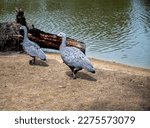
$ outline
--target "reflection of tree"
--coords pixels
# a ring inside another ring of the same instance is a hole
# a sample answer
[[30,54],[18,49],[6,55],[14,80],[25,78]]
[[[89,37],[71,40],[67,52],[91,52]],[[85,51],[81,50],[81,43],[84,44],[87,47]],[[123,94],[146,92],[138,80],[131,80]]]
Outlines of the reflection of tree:
[[141,2],[143,2],[145,6],[149,6],[150,8],[150,1],[148,0],[141,0]]
[[31,10],[38,10],[39,8],[38,9],[39,5],[38,0],[16,0],[18,1],[14,0],[0,0],[0,10],[1,14],[3,11],[8,12],[14,12],[15,11],[15,7],[20,7],[25,10],[25,9],[33,11]]
[[64,0],[66,1],[58,0],[32,0],[18,0],[20,1],[13,0],[9,1],[3,0],[1,0],[1,5],[2,5],[1,9],[6,10],[8,11],[6,12],[12,12],[14,11],[14,7],[20,7],[28,13],[34,11],[34,13],[36,12],[43,11],[42,16],[45,12],[41,9],[44,9],[49,12],[55,11],[56,10],[63,11],[64,14],[69,18],[75,17],[74,25],[77,26],[80,24],[80,26],[83,25],[84,29],[89,30],[89,29],[96,33],[97,32],[104,32],[107,37],[113,36],[112,37],[117,34],[122,33],[122,28],[126,28],[124,27],[128,24],[129,15],[128,11],[130,6],[130,2],[127,0]]
[[[92,27],[91,29],[98,31],[105,32],[106,35],[112,35],[116,34],[116,29],[117,27],[117,34],[118,32],[119,34],[118,30],[122,31],[122,30],[123,27],[124,29],[127,24],[129,19],[129,13],[128,11],[130,6],[130,2],[126,0],[88,0],[72,0],[69,8],[68,15],[72,15],[75,16],[76,19],[82,23],[83,21],[83,25],[86,27]],[[122,28],[121,29],[118,29],[118,28]],[[79,23],[78,21],[77,23]]]
[[143,4],[140,6],[143,6],[143,14],[141,14],[145,17],[143,19],[144,21],[146,26],[148,26],[149,31],[150,29],[150,0],[141,0],[141,4]]
[[149,31],[150,29],[150,2],[147,1],[149,0],[132,0],[132,13],[131,11],[132,25],[136,26],[133,28],[137,28],[137,25],[139,29],[140,28],[139,30],[138,28],[139,33],[143,33],[144,31],[144,33]]

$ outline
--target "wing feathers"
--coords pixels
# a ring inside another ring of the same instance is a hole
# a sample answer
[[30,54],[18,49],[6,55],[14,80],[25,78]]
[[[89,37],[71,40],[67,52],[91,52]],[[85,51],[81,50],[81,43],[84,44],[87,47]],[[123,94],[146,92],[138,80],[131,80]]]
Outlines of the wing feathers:
[[76,68],[80,68],[78,69],[82,68],[87,70],[91,72],[93,72],[93,70],[95,70],[87,57],[78,49],[74,47],[64,47],[60,49],[61,56],[64,62],[69,66],[75,67]]
[[26,53],[33,57],[38,57],[42,60],[45,60],[46,59],[46,55],[45,54],[38,45],[33,42],[29,40],[27,40],[27,41],[23,43],[24,51],[25,49]]

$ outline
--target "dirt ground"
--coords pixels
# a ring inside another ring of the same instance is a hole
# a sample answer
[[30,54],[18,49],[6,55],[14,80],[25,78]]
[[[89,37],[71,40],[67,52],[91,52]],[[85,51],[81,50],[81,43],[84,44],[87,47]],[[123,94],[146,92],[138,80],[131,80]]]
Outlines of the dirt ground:
[[59,55],[60,54],[47,54],[47,59],[46,63],[40,61],[36,61],[36,65],[29,65],[29,61],[30,57],[24,54],[1,55],[1,53],[0,58],[0,110],[43,110],[89,110],[93,111],[100,110],[106,111],[109,110],[150,110],[150,70],[147,70],[139,68],[135,68],[124,65],[94,59],[90,59],[96,69],[96,73],[92,74],[84,70],[78,72],[76,80],[73,81],[70,69],[63,63]]

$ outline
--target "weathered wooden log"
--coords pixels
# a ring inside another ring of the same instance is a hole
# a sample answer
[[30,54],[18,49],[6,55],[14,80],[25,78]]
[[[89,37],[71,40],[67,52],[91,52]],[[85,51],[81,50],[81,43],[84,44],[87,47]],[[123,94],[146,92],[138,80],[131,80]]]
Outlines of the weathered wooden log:
[[[29,39],[33,41],[39,45],[39,46],[43,48],[47,48],[59,50],[59,47],[62,40],[61,38],[54,34],[47,33],[34,27],[33,25],[30,25],[26,23],[26,20],[24,16],[24,12],[20,9],[16,9],[16,21],[14,22],[9,23],[9,22],[4,23],[0,23],[0,51],[18,51],[22,50],[22,48],[20,44],[22,42],[22,38],[19,32],[19,29],[21,25],[25,25],[28,29],[28,33]],[[85,53],[85,49],[86,47],[84,43],[67,37],[67,45],[69,46],[73,46],[79,48],[81,51]]]
[[[46,48],[50,48],[58,50],[61,42],[62,40],[63,39],[54,34],[47,33],[35,28],[31,29],[29,29],[29,35],[28,33],[29,39],[30,39],[40,45],[41,47]],[[73,39],[67,37],[67,45],[70,46],[74,46],[78,48],[85,53],[85,44],[83,42],[77,41]]]

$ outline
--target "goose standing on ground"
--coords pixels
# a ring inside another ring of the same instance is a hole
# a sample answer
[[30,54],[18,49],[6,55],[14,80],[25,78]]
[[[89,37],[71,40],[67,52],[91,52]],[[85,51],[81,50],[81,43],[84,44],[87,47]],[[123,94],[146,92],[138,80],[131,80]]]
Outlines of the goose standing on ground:
[[34,58],[33,62],[31,59],[29,62],[31,64],[35,64],[35,61],[36,57],[37,57],[44,61],[46,60],[46,55],[45,54],[38,45],[28,39],[27,30],[28,29],[24,26],[22,26],[21,25],[20,30],[23,31],[23,44],[22,42],[23,48],[27,54]]
[[73,75],[73,79],[76,79],[76,73],[80,70],[84,69],[90,72],[95,73],[95,70],[88,58],[85,55],[85,54],[78,49],[74,47],[70,47],[66,46],[66,34],[61,32],[61,33],[58,34],[58,36],[62,37],[62,42],[59,49],[60,51],[61,57],[64,62],[72,71]]

